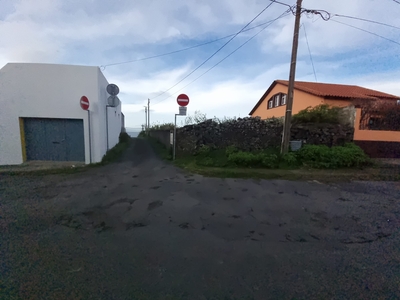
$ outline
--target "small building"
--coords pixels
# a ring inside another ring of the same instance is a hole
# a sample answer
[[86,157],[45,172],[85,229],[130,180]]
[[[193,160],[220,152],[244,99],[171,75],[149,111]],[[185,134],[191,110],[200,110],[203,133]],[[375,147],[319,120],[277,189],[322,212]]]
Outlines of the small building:
[[[0,70],[0,165],[12,165],[34,160],[45,161],[67,161],[91,163],[99,162],[107,150],[118,144],[118,138],[124,123],[121,111],[121,105],[109,108],[107,100],[109,96],[106,89],[109,83],[98,67],[31,63],[9,63]],[[81,109],[80,101],[84,95],[89,101],[89,110]]]
[[[314,107],[323,104],[339,107],[351,107],[356,111],[353,117],[354,129],[354,141],[363,148],[366,153],[373,157],[400,157],[400,131],[384,130],[369,125],[373,119],[363,120],[363,109],[372,103],[376,103],[393,105],[400,104],[400,97],[382,92],[353,85],[336,84],[296,81],[294,85],[292,115],[308,107]],[[285,116],[288,87],[288,81],[282,80],[275,80],[259,100],[249,114],[252,117],[259,117],[262,119]]]

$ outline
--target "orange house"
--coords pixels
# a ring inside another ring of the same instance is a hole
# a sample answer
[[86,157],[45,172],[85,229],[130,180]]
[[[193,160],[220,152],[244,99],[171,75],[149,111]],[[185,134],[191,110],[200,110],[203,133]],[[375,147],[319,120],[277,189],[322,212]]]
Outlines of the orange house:
[[[400,97],[370,89],[352,85],[334,84],[296,81],[294,87],[292,115],[308,107],[314,107],[322,104],[326,104],[331,106],[344,107],[353,106],[358,107],[360,101],[382,101],[400,104]],[[363,149],[369,154],[376,157],[387,157],[400,156],[400,131],[391,131],[365,130],[360,124],[361,108],[356,108],[356,113],[354,125],[354,141],[358,144],[363,145]],[[282,117],[285,115],[288,87],[288,81],[282,80],[275,80],[253,108],[249,114],[252,117],[260,117],[263,119],[274,117]],[[392,154],[383,153],[380,148],[393,148]]]

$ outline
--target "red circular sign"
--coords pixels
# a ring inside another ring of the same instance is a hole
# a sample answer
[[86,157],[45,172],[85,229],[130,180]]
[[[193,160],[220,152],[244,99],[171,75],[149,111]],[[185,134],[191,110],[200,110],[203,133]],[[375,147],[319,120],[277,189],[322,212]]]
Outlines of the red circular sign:
[[86,96],[82,96],[80,100],[80,105],[83,110],[88,110],[89,108],[89,101],[87,97]]
[[189,97],[185,94],[181,94],[177,97],[177,101],[178,105],[183,106],[187,106],[189,103]]

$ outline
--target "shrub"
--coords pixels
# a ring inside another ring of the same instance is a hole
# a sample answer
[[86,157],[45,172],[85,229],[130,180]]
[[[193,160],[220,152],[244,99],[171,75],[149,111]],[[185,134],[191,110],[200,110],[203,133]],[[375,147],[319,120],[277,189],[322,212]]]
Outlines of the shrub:
[[298,163],[298,159],[295,153],[293,152],[289,152],[285,154],[281,157],[281,158],[284,163],[289,166],[296,166]]
[[131,139],[131,137],[125,132],[121,132],[119,136],[119,143],[125,143],[129,144],[129,143]]
[[313,108],[309,107],[300,111],[292,117],[292,124],[305,123],[321,123],[340,124],[340,107],[331,107],[325,104],[322,104]]
[[259,168],[263,167],[268,168],[277,168],[279,165],[279,159],[276,154],[258,153],[253,153],[247,152],[240,151],[229,154],[228,158],[228,162],[237,166],[242,167],[252,167]]
[[197,153],[198,155],[207,156],[209,154],[210,154],[211,149],[210,148],[209,146],[205,145],[201,145],[199,149],[198,148]]
[[228,157],[230,154],[237,153],[239,151],[236,147],[231,145],[232,146],[228,146],[225,150],[225,153]]
[[261,156],[262,160],[262,166],[266,168],[278,168],[279,166],[279,159],[277,155],[275,154],[258,154]]
[[173,130],[175,126],[175,124],[173,123],[157,123],[159,124],[155,124],[151,125],[150,130]]
[[260,156],[258,156],[255,154],[247,152],[239,151],[240,152],[235,152],[230,154],[228,157],[228,162],[229,162],[235,165],[245,167],[249,167],[260,166],[261,164]]
[[370,158],[365,154],[363,150],[354,144],[347,144],[344,146],[337,146],[330,148],[324,145],[307,145],[300,149],[297,153],[299,160],[304,164],[314,168],[332,168],[357,167],[361,167],[370,164]]

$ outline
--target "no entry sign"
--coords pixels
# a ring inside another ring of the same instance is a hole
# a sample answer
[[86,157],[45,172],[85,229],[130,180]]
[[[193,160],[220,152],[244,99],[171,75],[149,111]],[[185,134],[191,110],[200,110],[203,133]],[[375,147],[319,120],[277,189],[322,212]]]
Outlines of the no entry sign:
[[89,101],[87,97],[86,96],[82,96],[80,100],[80,105],[83,110],[88,110],[89,108]]
[[177,101],[178,105],[183,106],[187,106],[189,103],[189,97],[185,94],[181,94],[177,97]]

